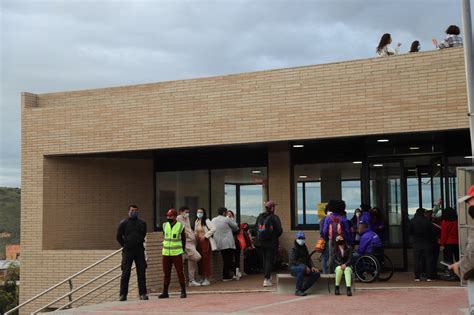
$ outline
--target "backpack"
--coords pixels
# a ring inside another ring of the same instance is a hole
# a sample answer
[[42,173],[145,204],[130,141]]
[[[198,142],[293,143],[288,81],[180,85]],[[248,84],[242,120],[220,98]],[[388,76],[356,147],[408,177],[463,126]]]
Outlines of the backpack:
[[266,218],[262,218],[259,223],[257,232],[257,236],[258,240],[269,240],[273,238],[273,234],[274,230],[273,224],[272,215],[268,215]]
[[341,219],[340,217],[330,216],[330,219],[328,229],[328,237],[330,241],[335,241],[335,240],[337,236],[341,236],[343,235],[343,231],[341,223]]

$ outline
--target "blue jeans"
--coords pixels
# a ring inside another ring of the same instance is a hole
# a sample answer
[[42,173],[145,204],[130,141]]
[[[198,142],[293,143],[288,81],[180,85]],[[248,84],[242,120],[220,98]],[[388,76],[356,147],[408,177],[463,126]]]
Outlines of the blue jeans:
[[307,290],[320,278],[320,273],[318,272],[311,272],[307,275],[307,279],[304,283],[304,278],[306,274],[306,270],[307,266],[303,264],[298,264],[300,265],[294,265],[290,267],[290,272],[292,276],[296,277],[296,290],[306,291]]
[[329,259],[328,250],[328,244],[326,245],[321,255],[321,262],[322,270],[323,274],[328,274],[328,257]]

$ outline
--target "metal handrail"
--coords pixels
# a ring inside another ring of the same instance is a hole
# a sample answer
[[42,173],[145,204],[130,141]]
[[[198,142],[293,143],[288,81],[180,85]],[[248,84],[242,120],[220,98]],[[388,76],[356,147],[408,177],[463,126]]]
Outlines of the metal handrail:
[[32,314],[36,314],[40,312],[44,309],[52,305],[66,297],[78,291],[84,287],[101,278],[117,269],[122,265],[120,264],[119,264],[105,272],[98,276],[92,279],[73,290],[63,295],[52,302],[51,302],[32,312]]
[[[104,283],[89,291],[85,293],[79,297],[71,301],[55,310],[54,312],[61,310],[70,305],[74,303],[88,295],[107,285],[113,281],[121,277],[121,274],[119,274],[110,279]],[[137,266],[133,266],[130,270],[134,270],[136,267]]]
[[62,281],[43,291],[35,296],[24,302],[20,304],[14,308],[6,312],[5,315],[8,315],[28,304],[49,292],[70,280],[78,276],[101,263],[106,260],[113,256],[122,251],[122,248],[120,248],[91,265],[85,268],[73,275]]

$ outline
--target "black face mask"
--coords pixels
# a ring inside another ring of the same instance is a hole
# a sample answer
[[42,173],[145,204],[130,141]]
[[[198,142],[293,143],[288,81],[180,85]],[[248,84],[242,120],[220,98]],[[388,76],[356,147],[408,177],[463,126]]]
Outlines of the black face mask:
[[174,219],[167,219],[167,220],[171,225],[174,221]]
[[472,206],[470,206],[468,210],[468,212],[470,216],[470,217],[474,219],[474,205]]

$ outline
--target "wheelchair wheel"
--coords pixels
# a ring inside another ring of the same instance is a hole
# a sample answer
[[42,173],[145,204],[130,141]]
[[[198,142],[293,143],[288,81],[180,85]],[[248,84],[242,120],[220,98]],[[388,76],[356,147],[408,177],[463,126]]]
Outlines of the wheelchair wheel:
[[366,283],[370,283],[376,280],[378,276],[379,265],[377,260],[373,256],[369,255],[361,255],[356,261],[354,266],[355,274],[360,281]]
[[387,281],[392,277],[394,272],[394,268],[391,260],[385,255],[384,255],[382,260],[379,261],[380,269],[379,268],[378,280],[383,281]]

